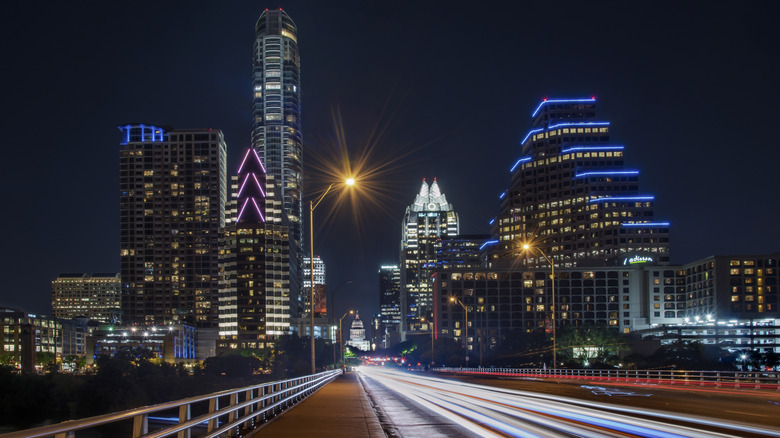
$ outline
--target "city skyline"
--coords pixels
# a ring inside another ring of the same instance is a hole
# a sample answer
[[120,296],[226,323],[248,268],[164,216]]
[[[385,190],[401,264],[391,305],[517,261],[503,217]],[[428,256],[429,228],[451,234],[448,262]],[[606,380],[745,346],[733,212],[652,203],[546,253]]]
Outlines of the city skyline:
[[[335,135],[330,110],[340,108],[350,151],[362,150],[375,125],[387,128],[377,143],[374,161],[408,153],[408,164],[385,175],[385,210],[369,211],[357,228],[346,211],[325,222],[327,202],[318,210],[316,251],[326,261],[330,287],[353,280],[338,291],[338,310],[357,307],[366,319],[379,311],[375,271],[382,265],[396,264],[403,212],[423,178],[439,178],[460,215],[462,234],[488,233],[490,220],[500,212],[498,195],[509,185],[509,170],[521,153],[520,141],[531,127],[528,119],[541,98],[598,97],[602,117],[618,127],[614,142],[629,145],[625,166],[642,170],[641,191],[656,195],[656,214],[671,221],[671,263],[686,263],[712,255],[777,252],[780,234],[772,225],[780,207],[771,197],[777,152],[768,129],[777,111],[770,104],[780,96],[772,81],[780,69],[772,50],[769,21],[759,4],[701,10],[688,4],[670,11],[649,8],[637,17],[629,7],[595,8],[572,4],[550,10],[537,6],[519,5],[483,11],[408,4],[380,5],[347,2],[334,6],[309,1],[282,5],[299,27],[306,151],[325,149]],[[26,280],[7,282],[0,294],[0,304],[50,314],[50,281],[65,272],[119,272],[118,125],[128,120],[187,128],[215,128],[225,133],[229,168],[234,170],[251,141],[251,55],[254,25],[265,6],[241,2],[224,9],[197,2],[185,6],[157,5],[153,15],[142,5],[54,5],[41,13],[24,4],[11,5],[4,31],[14,64],[1,74],[10,87],[3,119],[9,138],[11,169],[2,175],[2,193],[18,214],[4,214],[3,226],[11,235],[3,246],[6,279],[14,273]],[[314,189],[327,183],[309,173],[304,184]],[[582,39],[560,29],[574,29],[588,36]],[[50,63],[58,67],[57,80],[50,78]],[[316,156],[304,151],[307,170]],[[482,31],[463,34],[471,26]]]

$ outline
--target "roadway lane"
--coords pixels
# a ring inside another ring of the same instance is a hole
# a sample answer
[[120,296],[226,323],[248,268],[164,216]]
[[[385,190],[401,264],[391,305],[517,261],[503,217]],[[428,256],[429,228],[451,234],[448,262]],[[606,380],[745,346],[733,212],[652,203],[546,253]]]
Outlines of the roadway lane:
[[[724,414],[723,410],[709,411],[707,417],[678,413],[669,399],[657,401],[651,391],[626,390],[601,383],[597,385],[581,382],[577,385],[547,385],[547,393],[531,392],[525,382],[479,379],[490,386],[476,384],[474,379],[444,379],[425,374],[393,371],[376,367],[362,367],[360,371],[370,387],[383,385],[385,393],[379,394],[373,400],[380,410],[384,409],[385,398],[392,399],[389,405],[399,415],[389,415],[385,420],[395,425],[400,437],[431,435],[404,429],[406,415],[434,411],[436,415],[444,418],[450,427],[458,425],[480,436],[558,437],[563,436],[594,437],[618,437],[635,436],[668,438],[691,437],[757,437],[761,436],[780,437],[780,428],[758,425],[742,414]],[[771,405],[768,411],[744,411],[761,416],[772,410]],[[643,400],[632,405],[622,406],[624,400]],[[653,409],[638,406],[652,399]],[[777,405],[773,405],[774,418],[779,411]],[[657,410],[659,402],[669,409]],[[405,399],[412,400],[414,404],[403,403]],[[496,384],[511,386],[506,388],[496,387]],[[681,403],[691,403],[686,399],[681,399]],[[532,381],[530,385],[544,385]],[[746,408],[741,405],[733,410]],[[690,394],[695,399],[699,394]]]

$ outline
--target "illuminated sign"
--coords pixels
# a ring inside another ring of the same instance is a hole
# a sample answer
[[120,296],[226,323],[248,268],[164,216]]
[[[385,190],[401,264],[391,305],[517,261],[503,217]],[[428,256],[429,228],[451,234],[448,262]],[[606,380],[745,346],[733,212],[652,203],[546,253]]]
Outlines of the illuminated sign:
[[647,256],[635,255],[633,256],[627,257],[623,259],[623,265],[645,264],[646,263],[655,263],[653,257]]

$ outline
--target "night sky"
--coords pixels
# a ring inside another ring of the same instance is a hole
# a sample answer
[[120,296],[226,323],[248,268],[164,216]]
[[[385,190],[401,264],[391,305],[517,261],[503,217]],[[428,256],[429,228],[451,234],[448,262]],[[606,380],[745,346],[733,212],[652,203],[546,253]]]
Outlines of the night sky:
[[462,233],[489,233],[488,221],[499,212],[499,194],[509,185],[509,169],[520,155],[519,142],[530,128],[530,114],[542,98],[598,97],[598,118],[612,122],[612,142],[625,145],[625,167],[640,169],[640,192],[656,195],[656,219],[671,222],[671,262],[684,263],[716,254],[780,252],[778,185],[778,150],[780,54],[773,2],[535,2],[489,3],[373,1],[318,1],[265,4],[257,1],[71,2],[5,1],[0,22],[3,45],[2,90],[3,164],[0,176],[3,206],[0,305],[41,313],[50,313],[50,281],[65,272],[119,272],[118,123],[141,122],[185,128],[220,128],[229,148],[229,170],[234,173],[251,137],[251,55],[255,23],[263,9],[283,7],[297,24],[302,68],[304,156],[307,191],[327,186],[327,179],[311,170],[332,154],[335,134],[331,111],[340,110],[350,154],[357,156],[374,143],[369,162],[376,166],[397,159],[374,183],[380,189],[374,202],[361,202],[357,223],[352,210],[344,207],[324,221],[334,202],[329,198],[318,209],[316,251],[326,260],[329,288],[354,280],[338,290],[337,315],[357,307],[365,320],[378,311],[378,266],[398,263],[402,216],[425,178],[438,178],[439,185],[460,216]]

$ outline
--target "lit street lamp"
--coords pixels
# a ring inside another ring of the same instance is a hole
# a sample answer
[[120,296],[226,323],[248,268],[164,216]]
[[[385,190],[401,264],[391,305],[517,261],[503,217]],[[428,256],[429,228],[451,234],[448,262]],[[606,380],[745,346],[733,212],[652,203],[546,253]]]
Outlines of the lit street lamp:
[[340,318],[339,323],[339,344],[341,360],[341,361],[343,365],[344,359],[344,347],[343,343],[342,326],[342,322],[345,317],[349,314],[354,314],[354,310],[350,310],[347,312]]
[[533,249],[537,250],[550,265],[551,269],[551,281],[552,303],[552,314],[551,318],[552,326],[553,358],[553,369],[557,369],[557,357],[556,334],[556,328],[555,313],[556,309],[555,290],[555,279],[554,262],[544,254],[542,250],[538,248],[533,248],[528,244],[522,244],[523,251],[527,251]]
[[468,354],[468,311],[467,307],[463,304],[461,300],[459,300],[454,297],[450,297],[450,302],[456,302],[464,309],[465,319],[465,336],[464,336],[466,347],[466,358],[467,364],[469,359]]
[[[313,375],[316,371],[315,352],[314,319],[314,311],[315,307],[314,296],[314,271],[313,267],[314,259],[314,254],[313,211],[330,191],[334,187],[334,182],[328,186],[326,190],[314,200],[310,200],[310,265],[311,263],[310,270],[311,277],[310,288],[310,338],[311,360],[311,372]],[[350,177],[345,180],[344,184],[348,186],[353,186],[355,183],[355,179]]]

